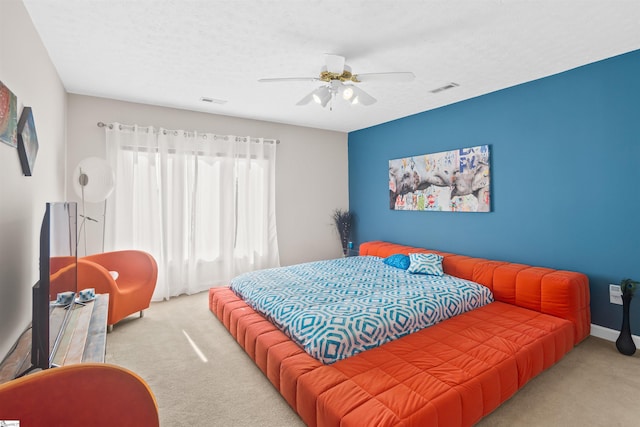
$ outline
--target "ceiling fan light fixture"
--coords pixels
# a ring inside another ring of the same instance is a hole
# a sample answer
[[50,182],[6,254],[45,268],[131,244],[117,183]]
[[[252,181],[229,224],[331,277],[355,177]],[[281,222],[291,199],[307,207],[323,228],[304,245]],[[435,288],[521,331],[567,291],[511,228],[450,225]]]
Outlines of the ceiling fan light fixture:
[[331,98],[331,93],[328,87],[324,86],[322,86],[312,93],[312,98],[316,103],[321,105],[322,107],[326,107]]
[[359,97],[358,95],[361,91],[353,85],[345,85],[340,88],[340,93],[343,99],[353,106],[359,104]]
[[376,99],[360,88],[356,86],[352,86],[353,92],[353,97],[349,102],[353,105],[359,104],[360,105],[366,106],[374,104],[376,101]]
[[352,101],[354,97],[354,92],[353,88],[349,86],[345,86],[342,91],[342,95],[343,99],[348,101]]

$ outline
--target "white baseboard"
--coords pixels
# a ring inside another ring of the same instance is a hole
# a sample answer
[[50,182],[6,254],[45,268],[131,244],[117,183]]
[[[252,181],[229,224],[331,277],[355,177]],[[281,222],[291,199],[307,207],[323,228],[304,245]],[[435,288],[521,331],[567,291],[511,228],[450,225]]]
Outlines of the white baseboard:
[[[591,324],[591,335],[595,337],[604,339],[608,341],[615,342],[617,339],[620,333],[618,330],[611,329],[597,325]],[[636,345],[636,347],[640,347],[640,337],[636,335],[632,335],[633,340]]]

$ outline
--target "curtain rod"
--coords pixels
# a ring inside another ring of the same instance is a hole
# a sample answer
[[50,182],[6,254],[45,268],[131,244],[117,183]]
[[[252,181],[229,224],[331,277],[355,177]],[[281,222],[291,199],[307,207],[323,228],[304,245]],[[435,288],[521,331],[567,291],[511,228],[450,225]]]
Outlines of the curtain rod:
[[[106,127],[113,129],[114,123],[106,123],[99,121],[101,122],[97,122],[97,126],[101,128]],[[281,140],[274,139],[270,139],[264,138],[263,141],[268,143],[272,143],[279,144]],[[226,135],[218,135],[214,134],[214,138],[221,138],[225,139],[230,137]],[[235,138],[238,142],[246,140],[246,137],[240,137],[236,136]],[[177,130],[164,130],[165,134],[168,132],[173,132],[177,133]],[[258,138],[250,138],[251,142],[258,142]],[[125,126],[126,127],[133,127],[133,125],[128,125],[120,124],[121,127]],[[143,127],[149,128],[152,126],[144,126]],[[186,131],[190,134],[191,132]]]

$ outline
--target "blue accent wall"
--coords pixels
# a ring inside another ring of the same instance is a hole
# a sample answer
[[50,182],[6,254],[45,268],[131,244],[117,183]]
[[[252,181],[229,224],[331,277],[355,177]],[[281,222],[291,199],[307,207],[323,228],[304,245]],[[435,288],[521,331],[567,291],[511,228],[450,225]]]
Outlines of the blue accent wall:
[[[382,240],[473,256],[583,272],[590,278],[592,323],[613,329],[620,329],[623,308],[609,303],[608,285],[627,277],[640,281],[640,50],[472,99],[358,131],[349,134],[349,182],[350,208],[356,216],[354,242]],[[388,160],[397,158],[444,151],[483,144],[490,144],[492,213],[472,213],[394,211],[389,209]],[[632,332],[640,335],[640,295],[639,291],[631,305]],[[430,94],[416,94],[413,96],[439,96]]]

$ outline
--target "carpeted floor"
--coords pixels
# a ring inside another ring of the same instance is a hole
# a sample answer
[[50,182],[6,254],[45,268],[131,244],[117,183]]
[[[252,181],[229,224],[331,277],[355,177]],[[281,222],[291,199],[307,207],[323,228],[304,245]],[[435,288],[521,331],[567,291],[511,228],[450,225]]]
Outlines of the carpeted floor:
[[[153,303],[142,319],[132,316],[119,323],[107,337],[107,362],[123,366],[136,372],[146,380],[157,398],[162,427],[186,426],[273,427],[304,426],[299,418],[207,307],[207,292],[194,295],[178,297],[166,302]],[[631,357],[619,355],[613,343],[590,337],[578,346],[556,365],[532,380],[512,398],[478,424],[482,427],[519,426],[562,427],[585,426],[628,427],[640,425],[640,352]]]

